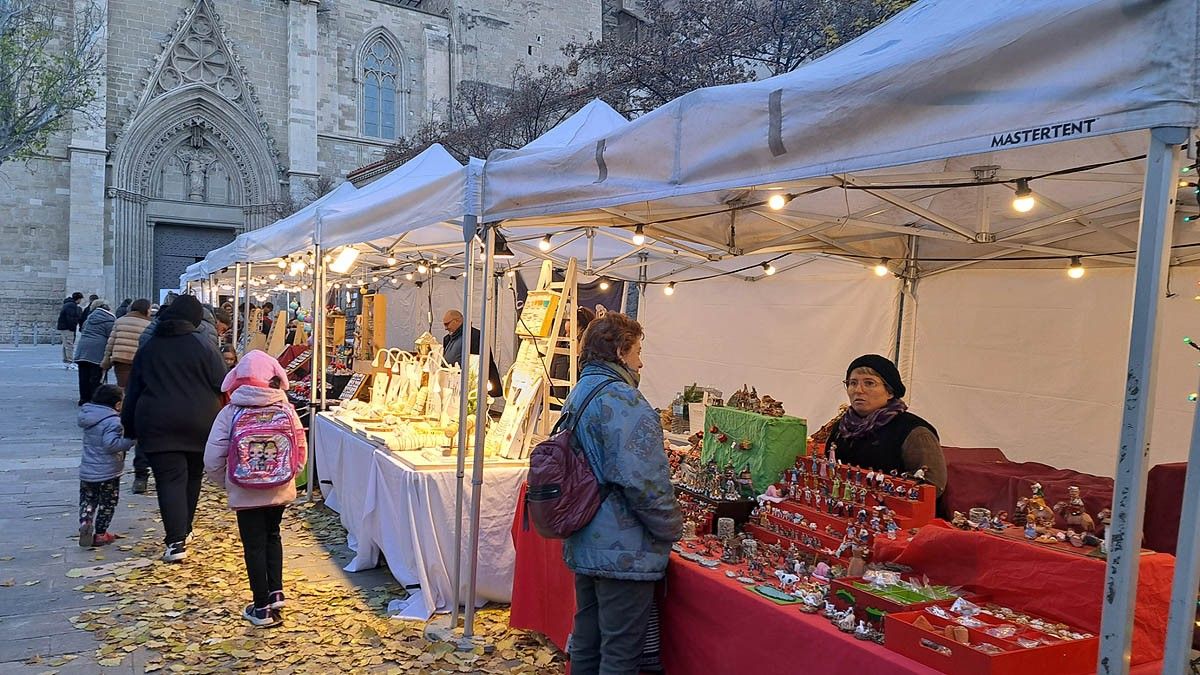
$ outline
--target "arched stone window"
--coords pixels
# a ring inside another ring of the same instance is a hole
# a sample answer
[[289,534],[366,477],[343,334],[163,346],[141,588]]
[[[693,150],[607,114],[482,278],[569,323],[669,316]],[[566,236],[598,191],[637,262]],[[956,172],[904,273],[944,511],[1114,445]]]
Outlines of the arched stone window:
[[161,174],[161,185],[160,196],[166,199],[183,200],[187,198],[186,189],[186,183],[187,179],[183,165],[177,157],[171,156],[164,163]]
[[362,128],[364,136],[392,140],[397,139],[402,132],[401,68],[402,60],[398,46],[385,33],[377,32],[367,39],[361,52],[359,76],[362,84]]
[[232,180],[223,163],[215,160],[208,168],[206,172],[206,179],[207,183],[205,201],[209,203],[220,204],[232,204],[233,191]]

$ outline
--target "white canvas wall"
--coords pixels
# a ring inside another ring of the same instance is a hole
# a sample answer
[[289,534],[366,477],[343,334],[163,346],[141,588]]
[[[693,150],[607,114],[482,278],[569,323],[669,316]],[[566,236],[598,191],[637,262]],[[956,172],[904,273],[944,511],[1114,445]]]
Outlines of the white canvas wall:
[[832,417],[845,398],[842,382],[847,364],[858,355],[871,352],[888,354],[892,346],[897,281],[877,278],[860,267],[820,260],[754,283],[726,278],[679,285],[675,296],[665,297],[660,286],[652,286],[640,304],[639,319],[647,332],[643,350],[644,369],[641,389],[655,407],[668,406],[676,393],[693,382],[720,388],[728,396],[746,383],[784,402],[787,413],[808,419],[813,430]]
[[[1127,354],[1133,273],[1126,269],[1091,269],[1083,280],[1071,280],[1060,270],[966,270],[922,279],[918,292],[913,380],[909,400],[914,410],[934,423],[947,445],[1001,447],[1012,460],[1035,461],[1107,476],[1115,470]],[[1179,295],[1164,301],[1160,332],[1158,374],[1152,432],[1151,463],[1186,460],[1193,408],[1186,395],[1196,390],[1200,353],[1183,345],[1182,338],[1200,330],[1200,303],[1194,300],[1199,272],[1193,269],[1173,270],[1171,289]]]
[[[921,280],[912,328],[916,332],[908,399],[913,411],[935,424],[945,445],[1000,448],[1014,461],[1033,461],[1108,476],[1115,470],[1132,295],[1132,269],[1089,269],[1084,280],[1071,280],[1060,270],[963,270]],[[717,386],[728,395],[745,382],[784,401],[788,413],[807,418],[812,429],[830,418],[844,398],[841,382],[847,361],[864,352],[890,353],[896,283],[838,263],[819,262],[755,283],[724,279],[680,285],[672,298],[652,286],[643,302],[640,318],[645,328],[643,391],[655,407],[666,406],[681,388],[693,382]],[[1164,301],[1150,462],[1185,461],[1194,404],[1186,400],[1200,379],[1200,354],[1182,343],[1185,334],[1200,339],[1199,270],[1173,270],[1171,289],[1179,295]]]
[[[409,350],[413,349],[415,339],[428,329],[439,341],[446,335],[441,322],[444,312],[449,309],[462,310],[463,281],[439,277],[432,283],[432,316],[430,312],[430,286],[428,282],[419,289],[407,281],[398,289],[385,285],[388,307],[388,320],[387,341],[389,346]],[[513,361],[515,341],[514,336],[515,316],[512,293],[508,291],[508,278],[502,278],[501,284],[498,338],[495,343],[495,360],[503,375]],[[478,327],[479,293],[475,293],[473,326]]]

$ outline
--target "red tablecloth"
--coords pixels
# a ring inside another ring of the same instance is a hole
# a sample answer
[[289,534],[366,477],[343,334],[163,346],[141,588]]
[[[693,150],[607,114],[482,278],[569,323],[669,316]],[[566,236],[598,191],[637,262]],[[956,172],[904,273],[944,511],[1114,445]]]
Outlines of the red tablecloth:
[[[939,583],[961,586],[989,595],[995,602],[1064,622],[1093,633],[1099,633],[1106,566],[1105,560],[1057,551],[1030,543],[1011,541],[983,533],[961,531],[936,523],[921,529],[911,542],[879,540],[875,550],[876,560],[893,560],[920,570]],[[1158,552],[1141,556],[1133,641],[1133,664],[1156,662],[1162,658],[1175,557]]]
[[[951,461],[947,465],[948,477],[947,486],[940,500],[947,520],[954,510],[966,513],[973,507],[985,507],[995,512],[1006,511],[1012,514],[1017,498],[1032,495],[1030,486],[1036,481],[1043,486],[1047,504],[1053,507],[1058,501],[1066,501],[1068,486],[1078,486],[1088,511],[1094,518],[1099,511],[1112,506],[1113,479],[1091,475],[1034,462],[984,461]],[[1066,525],[1059,517],[1059,527]]]
[[575,605],[573,573],[568,570],[562,561],[562,541],[543,539],[530,524],[527,530],[524,522],[525,486],[521,487],[517,502],[517,512],[512,528],[512,533],[516,554],[510,613],[510,626],[533,630],[545,635],[561,649],[565,649],[567,638],[572,628]]

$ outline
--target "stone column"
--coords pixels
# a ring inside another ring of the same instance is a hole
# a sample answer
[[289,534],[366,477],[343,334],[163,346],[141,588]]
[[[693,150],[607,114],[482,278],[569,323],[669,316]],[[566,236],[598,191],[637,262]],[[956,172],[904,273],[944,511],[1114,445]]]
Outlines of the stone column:
[[317,52],[318,45],[317,12],[319,0],[291,0],[288,4],[288,43],[289,103],[288,126],[288,177],[292,198],[298,203],[310,202],[313,196],[304,181],[318,176],[317,163],[317,92],[319,76]]
[[[114,290],[113,280],[105,275],[106,222],[105,215],[106,118],[107,78],[107,0],[95,0],[91,6],[104,17],[96,47],[102,55],[95,86],[97,94],[95,101],[86,108],[73,114],[71,139],[68,147],[69,173],[68,260],[66,282],[67,293],[78,290],[86,295],[94,292],[112,301]],[[88,2],[76,4],[75,12],[88,12]]]

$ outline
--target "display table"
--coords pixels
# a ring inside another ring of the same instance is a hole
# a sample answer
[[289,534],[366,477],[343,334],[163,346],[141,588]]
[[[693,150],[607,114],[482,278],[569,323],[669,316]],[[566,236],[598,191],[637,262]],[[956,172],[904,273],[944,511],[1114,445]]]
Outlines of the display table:
[[[662,618],[662,659],[669,673],[685,674],[822,672],[861,675],[865,673],[934,673],[930,669],[873,643],[859,641],[838,631],[828,621],[755,596],[717,570],[707,570],[673,556],[668,571],[665,596],[660,607]],[[574,611],[573,576],[562,561],[560,540],[546,540],[522,524],[523,502],[518,502],[518,511],[511,528],[517,554],[509,625],[540,632],[563,649],[571,629]],[[1049,551],[1045,558],[1060,565],[1044,564],[1041,553],[1009,546],[1007,555],[997,557],[1005,563],[1004,583],[1011,585],[1013,596],[993,596],[999,601],[1024,599],[1026,607],[1040,607],[1047,596],[1054,596],[1045,606],[1061,610],[1076,602],[1085,606],[1073,620],[1098,621],[1104,562]],[[1137,620],[1139,632],[1165,625],[1173,558],[1161,554],[1143,555]],[[943,549],[939,556],[978,573],[1003,541],[988,537],[959,547],[951,555]],[[1139,649],[1139,638],[1135,638],[1135,665],[1131,672],[1149,675],[1160,671],[1161,662],[1146,659],[1161,653],[1162,638],[1146,652]],[[911,558],[938,550],[919,545],[907,554]],[[892,557],[902,556],[905,546],[892,546]],[[970,534],[932,526],[952,535]],[[959,580],[938,578],[938,582],[964,583]],[[1095,565],[1100,566],[1100,579],[1095,578]],[[921,560],[922,565],[937,564],[931,560]],[[1146,616],[1157,609],[1161,617]]]
[[[375,567],[382,552],[395,579],[406,586],[420,585],[427,613],[449,611],[454,600],[453,578],[456,469],[415,470],[376,443],[355,434],[323,412],[316,419],[316,457],[326,496],[326,504],[338,511],[356,556],[345,569],[353,571]],[[488,601],[510,602],[515,553],[509,531],[520,488],[524,483],[526,467],[485,467],[481,506],[476,604]],[[468,523],[471,492],[469,468],[464,493],[464,524]],[[465,555],[470,530],[464,530],[463,586],[465,590],[470,565]]]

